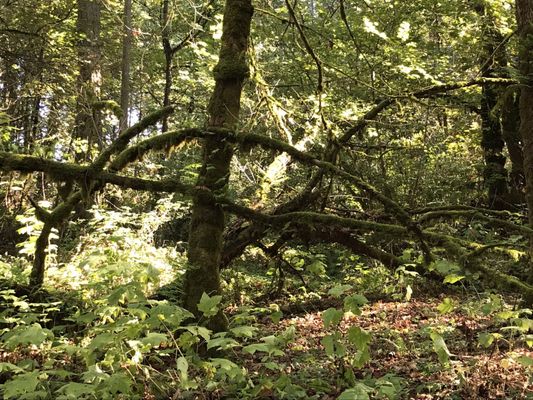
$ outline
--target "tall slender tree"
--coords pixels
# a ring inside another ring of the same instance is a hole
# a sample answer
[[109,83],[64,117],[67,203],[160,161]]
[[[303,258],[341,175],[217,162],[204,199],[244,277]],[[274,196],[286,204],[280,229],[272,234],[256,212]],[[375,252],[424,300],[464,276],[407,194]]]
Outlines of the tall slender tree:
[[[203,150],[203,161],[196,186],[205,189],[193,197],[192,215],[190,230],[188,256],[189,265],[185,278],[185,306],[198,316],[199,312],[197,306],[203,294],[217,295],[221,293],[219,270],[223,246],[223,234],[225,223],[225,216],[221,207],[215,203],[213,194],[223,192],[226,188],[230,173],[230,165],[233,154],[233,148],[231,144],[217,137],[205,139]],[[244,81],[248,75],[247,51],[253,8],[250,0],[227,0],[225,6],[221,44],[218,63],[214,70],[215,86],[208,108],[209,116],[206,128],[215,132],[220,129],[237,130],[240,108],[240,100]],[[210,328],[216,331],[224,330],[228,325],[224,313],[220,312],[209,321]]]
[[126,128],[128,124],[129,114],[130,92],[130,77],[131,55],[131,50],[133,34],[132,27],[132,0],[124,0],[123,23],[122,61],[121,82],[121,89],[120,104],[122,111],[120,122],[120,131]]
[[[496,111],[501,89],[494,85],[483,85],[482,90],[481,105],[480,109],[482,134],[481,145],[485,159],[484,178],[489,207],[500,209],[506,207],[508,194],[506,163],[506,158],[503,154],[505,143],[504,141],[500,116]],[[482,40],[483,48],[481,62],[481,76],[489,78],[501,76],[502,71],[506,64],[505,55],[504,38],[497,26],[496,18],[493,14],[489,4],[485,1],[481,1],[476,4],[476,9],[482,18],[485,27]]]
[[[524,171],[526,183],[526,201],[528,208],[529,224],[533,228],[533,105],[533,0],[516,0],[516,14],[520,44],[519,61],[519,68],[521,75],[521,90],[519,107],[520,113],[520,133],[523,141],[524,157]],[[533,239],[530,240],[530,253],[533,257]],[[533,268],[530,278],[533,280]]]
[[100,140],[98,132],[100,124],[98,112],[94,109],[93,104],[98,98],[100,94],[101,80],[101,51],[100,47],[101,11],[101,4],[99,1],[87,0],[78,0],[77,3],[78,8],[77,12],[77,30],[80,37],[78,44],[79,65],[77,110],[75,124],[74,138],[83,141],[87,142],[87,151],[83,152],[78,149],[75,152],[77,160],[86,159],[90,159],[90,149],[95,143]]

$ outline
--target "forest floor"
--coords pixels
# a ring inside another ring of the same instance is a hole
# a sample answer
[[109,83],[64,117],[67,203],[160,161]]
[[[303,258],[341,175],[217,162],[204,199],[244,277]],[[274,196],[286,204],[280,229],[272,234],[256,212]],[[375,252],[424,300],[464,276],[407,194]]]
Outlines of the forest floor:
[[[519,334],[522,329],[516,325],[512,311],[495,310],[490,302],[455,295],[439,298],[416,298],[409,301],[374,301],[363,307],[361,315],[345,315],[337,327],[326,330],[322,316],[324,311],[333,306],[343,306],[341,301],[331,298],[323,298],[311,305],[309,311],[303,311],[301,305],[293,313],[289,304],[281,307],[286,310],[283,319],[276,323],[266,316],[261,322],[261,335],[280,335],[290,327],[295,329],[293,339],[288,343],[283,357],[277,359],[293,382],[304,388],[310,398],[325,399],[337,399],[346,387],[346,372],[350,369],[358,382],[370,382],[375,387],[381,383],[395,387],[389,392],[383,389],[381,398],[418,399],[533,399],[533,380],[531,364],[532,351],[530,337]],[[358,326],[371,334],[370,359],[362,368],[351,368],[349,348],[344,357],[327,357],[321,341],[327,335],[338,331],[343,338],[351,326]],[[240,354],[241,360],[251,374],[266,358],[256,352],[253,356]],[[439,346],[430,337],[429,330],[437,330],[445,341],[447,353],[443,360],[439,360],[438,352]],[[265,388],[259,398],[280,398],[274,393]]]
[[[7,399],[155,399],[248,400],[306,399],[325,400],[533,399],[533,322],[531,310],[520,308],[520,300],[512,296],[478,291],[479,287],[402,280],[396,277],[383,278],[361,275],[320,280],[312,287],[303,287],[297,279],[289,283],[279,296],[267,296],[273,286],[264,276],[242,275],[239,285],[226,287],[225,304],[236,304],[225,309],[230,321],[230,331],[217,334],[200,332],[197,326],[182,326],[157,332],[161,320],[170,324],[178,307],[165,302],[143,303],[135,286],[120,286],[93,305],[75,302],[57,314],[58,299],[68,300],[66,293],[32,304],[6,292],[0,296],[0,319],[5,324],[16,322],[17,327],[4,329],[0,344],[0,395]],[[114,376],[100,371],[101,384],[81,383],[101,366]],[[138,343],[147,343],[143,353],[132,351]],[[51,330],[43,328],[34,321],[40,321]]]

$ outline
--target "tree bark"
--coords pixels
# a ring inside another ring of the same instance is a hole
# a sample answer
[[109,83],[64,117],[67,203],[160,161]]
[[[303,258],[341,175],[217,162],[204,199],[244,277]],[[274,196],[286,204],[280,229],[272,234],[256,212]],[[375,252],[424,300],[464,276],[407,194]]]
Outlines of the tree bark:
[[[248,74],[248,67],[246,57],[253,8],[250,0],[227,0],[224,11],[223,30],[218,63],[214,70],[215,86],[208,109],[209,117],[207,125],[208,129],[224,128],[232,130],[237,129],[240,107],[240,99],[244,81]],[[225,215],[221,207],[217,205],[212,197],[204,195],[197,195],[193,197],[192,217],[190,227],[188,257],[189,265],[185,277],[185,306],[197,316],[202,317],[197,306],[203,293],[213,296],[221,293],[219,270],[223,245],[223,232],[225,224]],[[233,148],[230,143],[216,138],[207,138],[204,143],[202,165],[196,186],[207,188],[213,195],[225,191],[230,173],[230,164],[233,154]],[[227,329],[227,320],[221,310],[216,316],[210,319],[208,326],[215,331],[221,331]]]
[[522,144],[520,133],[520,97],[518,93],[513,92],[505,95],[502,111],[502,130],[503,136],[508,152],[511,163],[511,169],[509,178],[510,203],[515,205],[522,204],[524,200],[525,177],[524,176],[524,164]]
[[131,55],[130,57],[132,42],[132,0],[124,0],[123,25],[122,63],[121,80],[121,86],[120,105],[122,110],[122,114],[119,127],[121,131],[127,128],[128,124],[129,116],[130,90],[130,75]]
[[77,29],[78,33],[81,37],[78,46],[79,66],[77,111],[75,123],[74,139],[86,141],[87,145],[87,151],[83,152],[78,149],[75,150],[75,157],[77,161],[86,160],[90,159],[91,148],[98,139],[100,123],[99,112],[93,109],[92,105],[98,98],[100,94],[101,78],[101,74],[100,61],[101,57],[100,44],[100,15],[101,7],[99,1],[83,0],[77,0],[78,11],[77,18]]
[[[533,228],[533,105],[533,0],[516,0],[516,14],[519,38],[519,68],[521,75],[521,90],[519,106],[520,112],[520,132],[523,143],[524,167],[524,172],[526,183],[526,201],[528,208],[529,225]],[[533,256],[533,238],[530,241],[530,256]],[[533,281],[533,268],[531,268],[530,281]]]
[[[487,193],[489,207],[497,209],[503,209],[507,207],[508,188],[507,183],[507,172],[505,168],[506,158],[503,154],[504,143],[500,116],[495,111],[500,92],[494,85],[486,85],[482,88],[481,111],[481,122],[482,134],[481,145],[485,159],[484,180]],[[482,76],[487,78],[499,76],[506,63],[504,48],[501,44],[503,40],[503,36],[497,27],[495,19],[489,8],[484,2],[480,2],[477,10],[482,16],[486,26],[483,41],[484,40],[481,71]]]
[[[165,77],[165,81],[163,97],[163,106],[166,107],[170,105],[170,98],[172,86],[172,63],[173,53],[170,41],[170,23],[171,23],[169,15],[169,0],[163,0],[162,11],[162,42],[165,60],[164,73]],[[162,133],[168,132],[168,119],[166,116],[162,121]]]

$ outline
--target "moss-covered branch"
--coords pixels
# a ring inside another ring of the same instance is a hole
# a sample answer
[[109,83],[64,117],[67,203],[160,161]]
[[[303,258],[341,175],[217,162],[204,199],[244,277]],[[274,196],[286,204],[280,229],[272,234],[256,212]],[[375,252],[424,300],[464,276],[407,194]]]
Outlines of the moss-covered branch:
[[409,210],[407,211],[412,215],[418,215],[436,211],[475,211],[481,213],[500,217],[505,218],[513,217],[518,218],[528,218],[521,213],[508,211],[509,210],[497,210],[485,208],[462,205],[443,205],[445,206],[427,207]]
[[[201,187],[194,187],[185,185],[175,180],[156,181],[129,177],[106,172],[101,172],[89,178],[100,182],[114,184],[126,188],[159,192],[172,192],[181,193],[187,196],[200,196],[206,201],[221,204],[226,211],[268,226],[278,227],[293,224],[297,226],[310,226],[335,227],[366,232],[373,231],[395,237],[404,238],[415,234],[406,227],[398,225],[380,223],[311,212],[293,212],[276,215],[268,215],[234,203],[229,199],[215,196],[212,192]],[[481,273],[491,279],[494,285],[521,292],[526,296],[533,295],[533,287],[511,276],[493,270],[471,259],[470,254],[461,242],[450,236],[428,231],[420,231],[424,239],[436,246],[441,246],[458,259],[462,260],[467,268]],[[41,159],[30,156],[16,155],[0,152],[0,168],[11,170],[38,171],[56,174],[59,178],[84,179],[89,172],[87,167]],[[66,202],[61,204],[51,213],[54,217],[45,224],[46,228],[43,232],[48,232],[70,214],[75,205],[82,199],[79,191],[70,196]],[[361,243],[356,243],[360,252],[390,265],[396,265],[400,260],[389,254]],[[44,269],[36,269],[32,277],[34,284],[44,273]],[[44,254],[40,245],[38,254]],[[47,240],[43,236],[42,243],[47,244]],[[463,215],[470,211],[457,212]],[[507,221],[496,221],[506,223],[501,226],[507,226]],[[495,218],[486,217],[492,222]],[[520,226],[511,224],[514,229]],[[352,240],[351,247],[355,244]]]
[[533,230],[529,227],[520,225],[501,219],[487,216],[476,210],[443,210],[439,211],[431,211],[424,214],[419,218],[419,222],[422,223],[435,219],[446,218],[462,218],[475,219],[486,222],[488,224],[493,227],[503,228],[507,230],[519,233],[529,237],[533,237]]
[[173,112],[173,107],[166,107],[150,114],[137,123],[123,131],[113,143],[109,147],[102,151],[95,161],[91,164],[90,169],[96,171],[102,170],[113,154],[116,154],[124,150],[132,139],[150,126],[154,125],[160,120]]
[[515,80],[502,78],[485,78],[481,77],[468,81],[462,81],[451,83],[436,85],[409,93],[385,99],[380,102],[355,122],[353,126],[348,129],[339,140],[339,143],[344,144],[348,143],[352,137],[361,133],[366,126],[384,110],[394,104],[399,100],[413,98],[418,99],[429,98],[438,94],[465,88],[490,84],[507,86],[519,83]]
[[[419,227],[412,220],[410,215],[397,203],[380,192],[367,182],[347,172],[330,162],[321,160],[308,153],[300,151],[285,142],[262,135],[247,133],[237,133],[224,129],[219,129],[208,131],[203,131],[196,129],[172,132],[145,140],[119,154],[111,166],[114,169],[122,168],[130,162],[136,159],[152,149],[158,149],[178,144],[189,138],[207,138],[219,141],[224,140],[245,145],[258,145],[265,148],[287,153],[296,160],[306,164],[318,167],[325,171],[332,173],[342,178],[365,192],[371,197],[378,201],[405,226],[414,233],[420,241],[428,262],[431,258],[429,247],[425,244]],[[102,164],[98,163],[87,169],[87,179],[96,179],[99,171],[93,166]],[[48,168],[54,167],[54,171],[58,170],[57,164],[49,161]],[[33,163],[35,168],[39,164]],[[96,160],[99,162],[100,157]]]
[[236,133],[226,129],[211,129],[211,131],[204,131],[196,129],[178,131],[145,140],[120,154],[116,160],[117,166],[123,166],[151,150],[176,145],[189,138],[214,138],[218,141],[227,141],[244,145],[257,145],[267,149],[289,154],[292,158],[302,163],[316,167],[340,177],[367,193],[371,197],[378,201],[399,220],[398,221],[413,231],[419,240],[426,255],[427,262],[431,260],[429,247],[424,243],[420,229],[407,212],[395,201],[384,195],[369,183],[342,169],[330,162],[319,159],[309,153],[301,151],[283,141],[260,135],[249,133]]
[[110,165],[109,170],[114,171],[121,170],[127,166],[127,165],[140,159],[149,152],[169,149],[182,143],[188,139],[206,136],[204,135],[200,129],[191,128],[177,131],[172,131],[149,138],[142,141],[133,146],[127,148],[117,155]]
[[[404,238],[412,233],[402,226],[363,221],[332,215],[328,215],[311,212],[295,212],[278,215],[267,215],[245,207],[237,205],[223,199],[217,199],[223,204],[223,208],[227,211],[259,222],[263,224],[277,227],[293,224],[297,226],[312,226],[319,225],[325,227],[336,227],[340,229],[345,228],[366,231],[374,231]],[[526,298],[533,298],[533,286],[521,281],[517,278],[497,271],[469,257],[470,253],[454,238],[448,235],[426,231],[421,231],[424,238],[434,246],[439,246],[443,248],[451,255],[462,262],[465,268],[474,271],[479,272],[486,278],[490,285],[521,293]]]
[[63,180],[67,180],[79,178],[87,169],[87,167],[75,164],[64,163],[33,156],[12,153],[0,151],[0,170],[9,171],[18,171],[26,173],[37,172],[44,172],[55,178]]

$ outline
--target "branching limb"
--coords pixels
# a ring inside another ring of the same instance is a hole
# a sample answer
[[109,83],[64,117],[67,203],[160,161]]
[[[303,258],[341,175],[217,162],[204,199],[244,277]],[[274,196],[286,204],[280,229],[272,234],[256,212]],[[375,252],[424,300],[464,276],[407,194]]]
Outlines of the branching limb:
[[352,127],[347,130],[339,140],[340,145],[348,143],[353,136],[360,134],[370,121],[374,120],[380,113],[400,99],[414,98],[419,99],[428,98],[441,93],[462,89],[470,87],[489,84],[506,86],[516,84],[517,80],[501,78],[478,78],[468,81],[461,81],[452,83],[436,85],[413,92],[398,96],[385,99],[380,102],[356,121]]
[[102,172],[103,169],[113,154],[117,153],[126,148],[132,138],[142,131],[173,111],[170,106],[149,115],[130,128],[125,130],[109,147],[101,153],[90,166],[82,166],[75,164],[68,164],[26,155],[0,152],[0,170],[31,172],[41,171],[49,174],[60,180],[67,182],[74,180],[82,183],[79,190],[69,195],[65,201],[56,206],[53,211],[44,213],[36,206],[37,218],[41,217],[44,224],[43,228],[36,243],[33,265],[30,277],[30,285],[36,288],[40,287],[43,282],[46,264],[46,250],[52,228],[59,225],[67,219],[76,206],[84,197],[89,195],[98,186],[93,180],[100,180],[107,178],[110,183],[118,183],[142,186],[135,179]]
[[508,221],[501,219],[487,216],[476,210],[444,210],[440,211],[432,211],[424,214],[419,218],[419,222],[422,223],[430,221],[434,219],[447,218],[451,219],[458,218],[463,218],[476,219],[485,222],[494,227],[502,228],[522,234],[529,237],[533,237],[533,229],[526,226],[518,225]]

